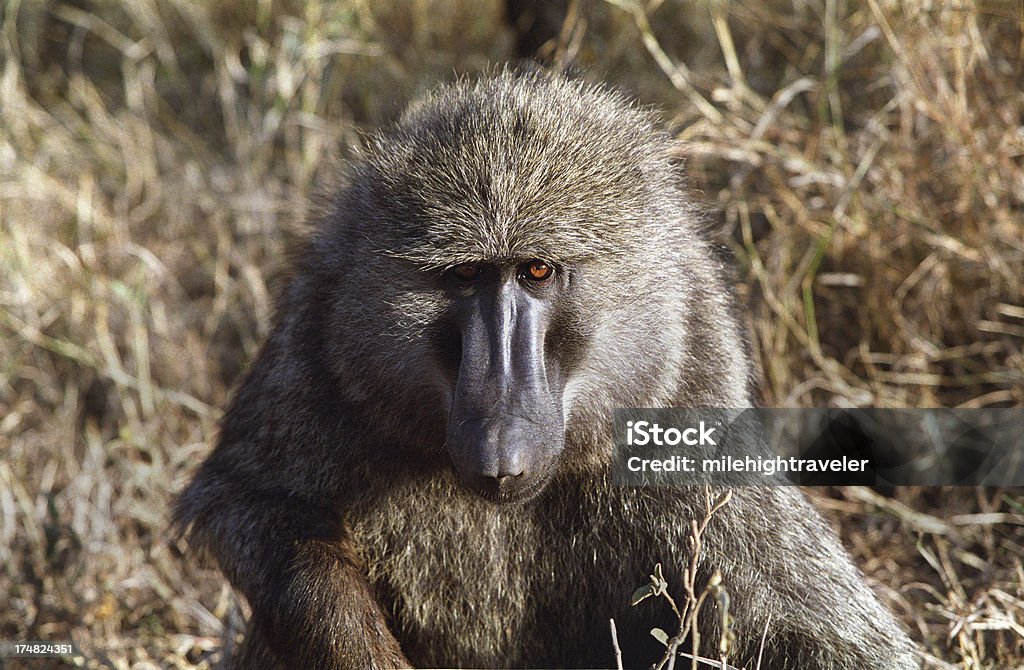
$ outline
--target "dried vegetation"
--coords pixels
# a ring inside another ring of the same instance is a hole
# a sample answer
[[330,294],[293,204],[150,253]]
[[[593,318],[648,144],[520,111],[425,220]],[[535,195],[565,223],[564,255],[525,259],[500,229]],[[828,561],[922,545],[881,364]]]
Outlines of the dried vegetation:
[[[238,623],[238,605],[215,572],[180,560],[165,531],[168,500],[210,445],[229,390],[267,332],[283,255],[301,229],[307,201],[329,160],[360,140],[359,131],[388,121],[411,95],[456,72],[474,72],[513,55],[499,2],[329,0],[325,2],[212,0],[12,0],[0,14],[0,639],[74,639],[98,668],[211,667],[219,656],[224,621]],[[554,55],[657,105],[679,138],[693,188],[714,204],[716,232],[738,257],[738,289],[746,301],[767,404],[794,406],[1024,406],[1024,46],[1020,3],[1014,0],[870,0],[594,2],[575,3]],[[865,570],[940,668],[1024,668],[1024,494],[1019,490],[904,490],[889,498],[858,488],[816,494]]]

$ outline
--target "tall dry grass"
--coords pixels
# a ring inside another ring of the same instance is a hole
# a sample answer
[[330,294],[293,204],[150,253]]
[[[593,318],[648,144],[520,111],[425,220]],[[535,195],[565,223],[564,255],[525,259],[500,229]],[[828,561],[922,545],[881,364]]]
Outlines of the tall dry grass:
[[[238,626],[238,604],[217,573],[182,560],[164,532],[169,498],[211,445],[221,407],[267,331],[285,249],[300,231],[308,197],[328,160],[360,141],[360,131],[388,121],[412,95],[457,72],[471,73],[510,57],[512,40],[498,2],[329,0],[323,3],[221,0],[9,0],[3,8],[0,38],[0,639],[75,639],[95,667],[210,667],[220,656],[225,625]],[[577,2],[553,54],[658,106],[680,138],[693,189],[716,206],[715,231],[737,253],[739,294],[750,304],[750,324],[768,405],[1024,406],[1024,61],[1021,4],[1013,0],[650,1]],[[851,488],[819,496],[868,574],[941,668],[1024,668],[1024,497],[1020,491],[908,489],[889,499]]]

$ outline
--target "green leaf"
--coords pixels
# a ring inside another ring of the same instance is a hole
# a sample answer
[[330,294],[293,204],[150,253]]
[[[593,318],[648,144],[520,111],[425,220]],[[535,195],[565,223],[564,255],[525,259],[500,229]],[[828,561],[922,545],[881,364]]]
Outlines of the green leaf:
[[667,634],[661,628],[655,628],[650,631],[652,636],[656,639],[662,644],[667,647],[668,646],[669,638]]
[[655,587],[650,583],[640,587],[634,591],[630,599],[631,606],[634,606],[648,597],[658,594]]

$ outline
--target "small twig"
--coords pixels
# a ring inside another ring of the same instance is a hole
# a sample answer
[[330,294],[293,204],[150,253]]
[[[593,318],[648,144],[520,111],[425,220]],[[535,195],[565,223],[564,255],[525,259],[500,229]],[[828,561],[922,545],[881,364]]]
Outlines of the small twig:
[[767,636],[771,621],[772,615],[771,611],[769,611],[760,643],[755,669],[756,670],[760,670],[764,650]]
[[623,665],[622,654],[617,637],[617,631],[614,619],[609,619],[614,654],[615,652],[616,666],[617,670],[623,670]]
[[721,670],[728,670],[728,666],[725,661],[721,661],[704,657],[691,654],[686,652],[680,651],[677,655],[690,659],[695,663],[706,665],[714,668],[718,668]]
[[[683,589],[687,596],[681,613],[665,588],[658,594],[667,599],[679,621],[679,627],[675,635],[667,641],[665,653],[653,668],[657,670],[674,670],[677,655],[682,655],[691,659],[691,670],[696,670],[698,662],[702,660],[699,656],[700,636],[698,625],[698,615],[709,594],[718,587],[721,577],[717,572],[698,594],[697,588],[698,572],[698,562],[702,547],[702,537],[712,517],[731,500],[732,490],[727,490],[712,502],[709,490],[707,490],[706,511],[700,523],[692,519],[689,538],[691,552],[690,561],[684,572]],[[678,650],[689,635],[694,655],[684,654]],[[660,576],[660,563],[655,570]],[[724,667],[724,659],[719,663],[719,667]]]

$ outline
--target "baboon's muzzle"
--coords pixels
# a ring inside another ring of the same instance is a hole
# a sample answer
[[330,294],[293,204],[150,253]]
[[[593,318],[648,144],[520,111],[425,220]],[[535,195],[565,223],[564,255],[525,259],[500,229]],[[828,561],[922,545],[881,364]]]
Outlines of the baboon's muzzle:
[[513,278],[467,297],[461,320],[462,352],[447,432],[448,449],[457,471],[465,483],[486,497],[501,502],[515,502],[529,498],[543,487],[564,444],[564,427],[557,367],[549,364],[545,349],[545,338],[553,306],[519,286]]

